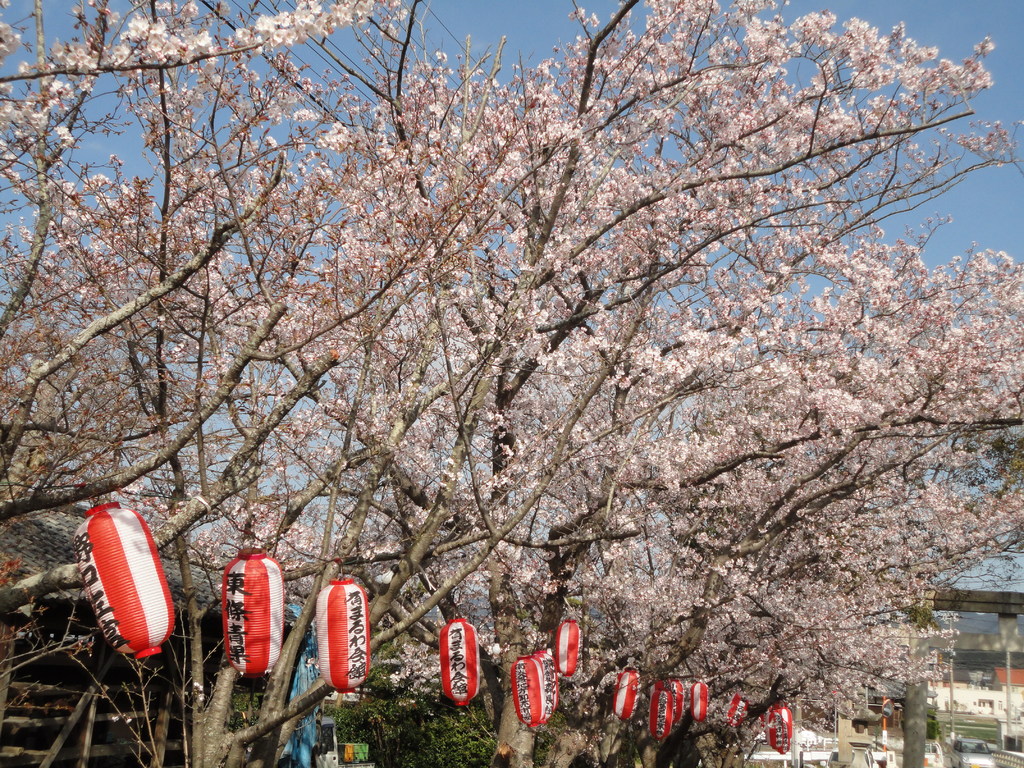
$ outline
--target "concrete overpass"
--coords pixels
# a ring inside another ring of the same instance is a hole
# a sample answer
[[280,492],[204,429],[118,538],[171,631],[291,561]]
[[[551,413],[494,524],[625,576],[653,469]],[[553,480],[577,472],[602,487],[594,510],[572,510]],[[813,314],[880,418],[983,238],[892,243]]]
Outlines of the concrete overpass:
[[1024,593],[974,590],[950,590],[935,592],[931,597],[931,607],[936,611],[953,611],[997,614],[998,618],[998,634],[972,633],[959,633],[954,643],[954,648],[1001,652],[1024,652],[1024,637],[1018,633],[1017,615],[1024,614]]

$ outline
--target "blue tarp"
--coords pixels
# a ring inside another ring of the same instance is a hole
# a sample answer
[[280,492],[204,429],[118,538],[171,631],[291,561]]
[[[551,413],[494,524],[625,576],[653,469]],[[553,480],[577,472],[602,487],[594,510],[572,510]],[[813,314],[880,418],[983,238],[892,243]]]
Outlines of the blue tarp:
[[[313,761],[313,751],[317,738],[317,728],[316,723],[319,704],[300,720],[285,747],[279,764],[280,768],[311,768]],[[314,624],[311,624],[305,636],[297,661],[290,693],[291,700],[308,689],[319,678],[319,669],[317,663],[318,649]],[[288,606],[294,610],[298,606]]]

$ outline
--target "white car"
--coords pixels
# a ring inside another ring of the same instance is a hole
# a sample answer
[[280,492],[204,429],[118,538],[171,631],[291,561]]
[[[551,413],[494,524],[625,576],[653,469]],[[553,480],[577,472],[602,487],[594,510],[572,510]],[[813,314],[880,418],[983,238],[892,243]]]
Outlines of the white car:
[[[828,768],[846,768],[850,764],[839,762],[839,751],[832,751],[827,763]],[[873,768],[877,765],[876,759],[870,750],[867,750],[865,754],[867,765]]]
[[951,768],[993,768],[994,762],[991,749],[985,740],[973,738],[957,738],[953,744],[951,758]]

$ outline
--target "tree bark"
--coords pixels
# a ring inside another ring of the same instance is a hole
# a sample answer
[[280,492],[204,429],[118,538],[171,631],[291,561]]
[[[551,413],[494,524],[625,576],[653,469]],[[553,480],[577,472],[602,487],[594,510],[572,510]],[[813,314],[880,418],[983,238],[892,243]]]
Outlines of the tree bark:
[[497,748],[491,763],[491,768],[533,768],[534,762],[535,733],[519,721],[510,695],[506,695],[505,704],[497,732]]

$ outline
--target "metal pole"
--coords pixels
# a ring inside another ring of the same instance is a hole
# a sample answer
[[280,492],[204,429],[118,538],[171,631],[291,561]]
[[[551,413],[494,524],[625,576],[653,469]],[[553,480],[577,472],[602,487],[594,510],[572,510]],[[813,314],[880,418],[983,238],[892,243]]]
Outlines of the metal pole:
[[1005,718],[1006,724],[1003,741],[1002,748],[1006,750],[1010,749],[1011,707],[1011,687],[1012,683],[1011,668],[1011,656],[1009,647],[1007,647],[1005,655],[1006,657],[1006,678],[1005,701]]
[[799,742],[800,725],[802,718],[801,704],[796,700],[794,703],[793,715],[794,737],[791,741],[791,758],[793,768],[799,768],[803,765],[800,756],[798,740]]
[[838,697],[834,692],[833,696],[834,700],[834,744],[837,751],[839,748],[839,726],[838,703]]
[[891,705],[891,700],[883,696],[882,713],[882,740],[883,760],[888,764],[888,744],[887,725],[888,717],[886,713],[886,707]]
[[955,736],[954,729],[954,709],[955,705],[954,690],[954,673],[955,651],[950,651],[950,658],[949,674],[950,694],[949,733],[949,738],[951,743]]

